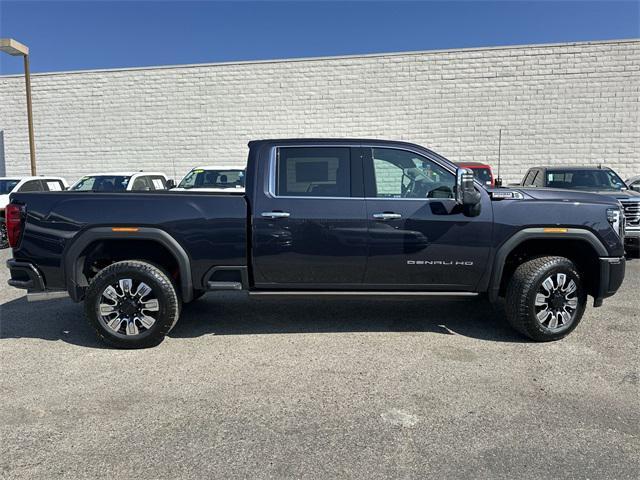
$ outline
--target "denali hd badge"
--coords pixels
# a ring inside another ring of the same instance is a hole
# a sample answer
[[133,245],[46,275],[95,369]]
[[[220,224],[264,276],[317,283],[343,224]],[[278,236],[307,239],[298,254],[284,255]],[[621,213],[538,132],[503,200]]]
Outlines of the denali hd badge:
[[475,263],[472,261],[460,261],[432,260],[407,260],[407,265],[430,265],[453,266],[471,266]]
[[491,198],[495,200],[510,199],[523,199],[524,197],[521,193],[516,191],[500,190],[494,190],[490,192]]

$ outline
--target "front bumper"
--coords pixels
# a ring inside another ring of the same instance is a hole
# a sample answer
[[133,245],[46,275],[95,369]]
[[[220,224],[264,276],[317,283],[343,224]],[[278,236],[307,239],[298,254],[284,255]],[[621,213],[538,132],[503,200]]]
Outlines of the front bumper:
[[594,306],[601,306],[603,299],[614,295],[620,287],[624,279],[626,266],[625,257],[599,257],[600,279],[598,291],[594,299]]

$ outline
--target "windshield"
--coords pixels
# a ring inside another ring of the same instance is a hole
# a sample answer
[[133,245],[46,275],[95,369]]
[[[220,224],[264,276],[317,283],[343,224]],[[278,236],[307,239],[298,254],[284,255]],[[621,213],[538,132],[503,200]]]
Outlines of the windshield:
[[235,170],[216,170],[194,169],[185,176],[178,186],[180,188],[190,189],[193,188],[228,188],[233,189],[240,188],[244,188],[244,170],[239,169]]
[[0,194],[4,195],[5,194],[9,194],[15,187],[19,182],[19,180],[9,179],[4,179],[0,180]]
[[583,169],[575,170],[568,169],[566,170],[555,170],[547,172],[546,187],[567,189],[586,190],[604,190],[619,191],[627,188],[625,183],[616,173],[611,170],[605,169],[599,169],[587,170]]
[[90,176],[84,177],[77,182],[70,190],[77,191],[113,192],[126,190],[128,183],[131,177],[129,176],[107,175],[102,176]]

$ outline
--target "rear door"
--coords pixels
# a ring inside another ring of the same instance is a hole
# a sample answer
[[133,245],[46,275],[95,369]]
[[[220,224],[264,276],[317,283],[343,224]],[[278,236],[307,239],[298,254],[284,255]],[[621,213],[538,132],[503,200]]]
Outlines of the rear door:
[[272,148],[266,173],[269,179],[265,192],[257,192],[253,208],[253,263],[256,286],[264,288],[347,288],[361,286],[367,258],[367,226],[365,204],[363,196],[362,161],[358,148],[342,145],[297,146],[287,145]]
[[398,148],[363,147],[365,186],[369,232],[369,254],[364,283],[371,287],[417,290],[471,290],[476,286],[485,270],[491,245],[492,219],[491,205],[487,192],[481,188],[482,200],[481,214],[475,217],[466,217],[454,199],[455,173],[435,160],[415,151]]

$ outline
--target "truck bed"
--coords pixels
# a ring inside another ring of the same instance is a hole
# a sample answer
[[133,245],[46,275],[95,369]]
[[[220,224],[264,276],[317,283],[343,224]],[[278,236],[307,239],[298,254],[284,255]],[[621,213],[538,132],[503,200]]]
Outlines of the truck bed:
[[[150,228],[163,231],[172,236],[190,257],[193,287],[201,285],[205,274],[213,266],[247,266],[247,201],[243,194],[168,192],[104,193],[86,192],[51,192],[47,193],[20,193],[12,195],[13,202],[27,205],[27,220],[22,242],[13,255],[16,260],[28,260],[38,265],[44,277],[47,289],[65,289],[64,256],[76,240],[90,229],[118,226],[125,229]],[[130,237],[135,239],[135,232],[131,231]]]

